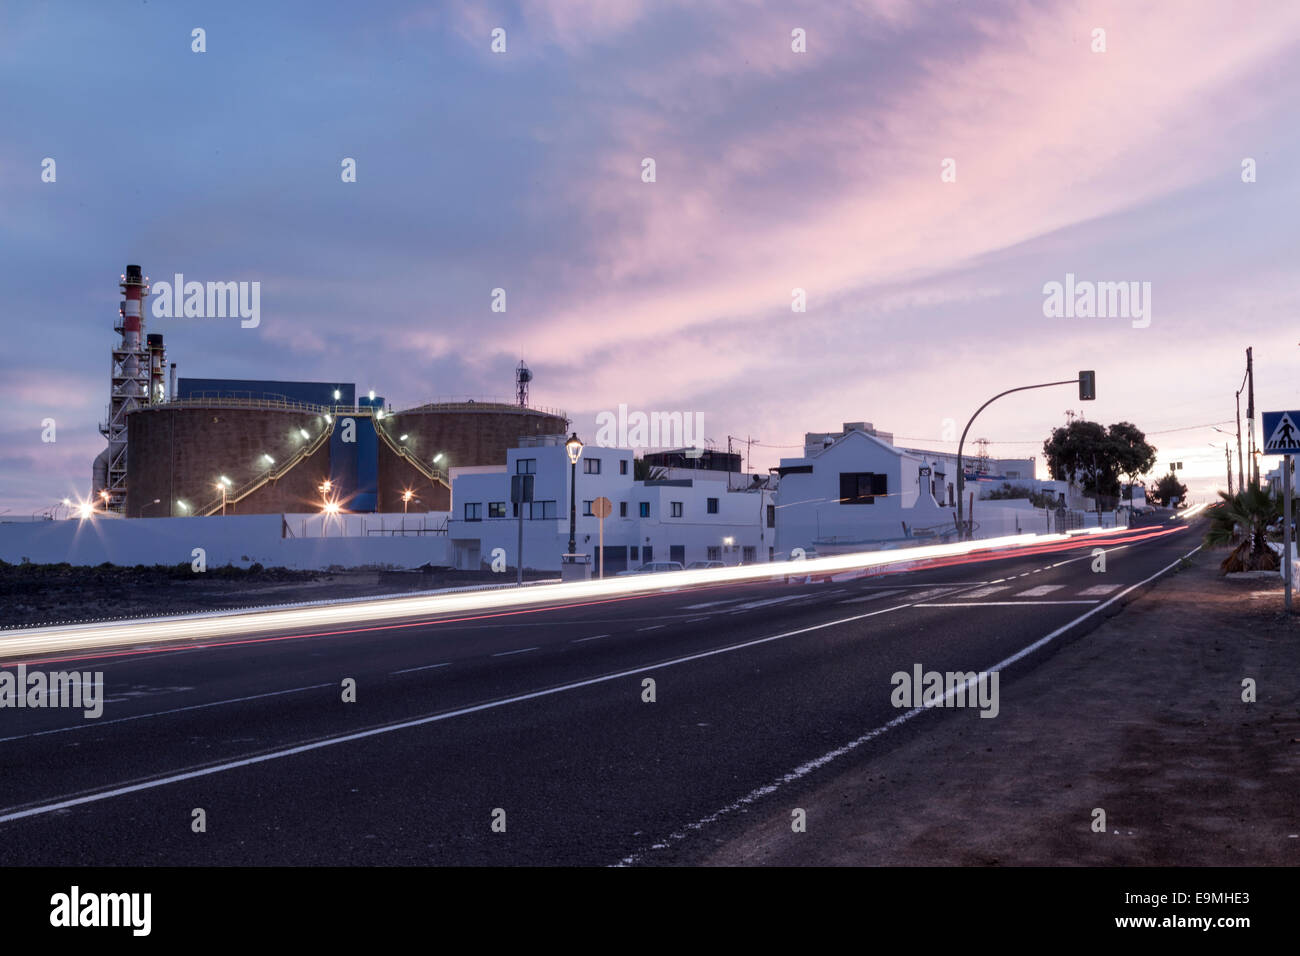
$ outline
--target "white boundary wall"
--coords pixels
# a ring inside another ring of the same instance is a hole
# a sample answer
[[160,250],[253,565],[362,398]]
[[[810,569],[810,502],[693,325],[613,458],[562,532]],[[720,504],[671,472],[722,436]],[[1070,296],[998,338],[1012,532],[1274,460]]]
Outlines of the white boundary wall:
[[[430,535],[285,538],[283,534],[284,515],[272,514],[198,518],[146,518],[125,520],[100,517],[34,522],[0,522],[0,558],[7,562],[60,563],[92,567],[106,562],[117,565],[175,565],[194,561],[194,549],[202,547],[207,567],[252,565],[306,569],[374,567],[412,568],[427,565],[450,566],[446,535]],[[297,518],[287,516],[292,530]]]

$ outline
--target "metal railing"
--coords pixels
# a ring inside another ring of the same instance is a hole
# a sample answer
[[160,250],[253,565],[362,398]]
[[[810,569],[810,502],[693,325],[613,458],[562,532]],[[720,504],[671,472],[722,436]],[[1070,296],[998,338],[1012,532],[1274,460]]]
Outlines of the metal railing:
[[331,420],[330,425],[322,430],[318,436],[306,444],[281,465],[268,468],[235,490],[218,496],[194,512],[199,517],[210,516],[237,503],[270,482],[278,480],[307,458],[319,450],[329,439],[335,426]]

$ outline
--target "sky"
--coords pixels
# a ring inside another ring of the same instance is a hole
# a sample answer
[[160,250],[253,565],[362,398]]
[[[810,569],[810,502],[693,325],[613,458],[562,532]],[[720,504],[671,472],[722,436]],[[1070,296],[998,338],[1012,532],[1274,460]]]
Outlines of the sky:
[[[1232,441],[1247,346],[1255,348],[1257,410],[1300,408],[1300,294],[1291,275],[1300,249],[1300,3],[876,0],[793,3],[554,0],[548,2],[330,3],[10,2],[0,7],[0,259],[10,283],[6,346],[0,353],[0,513],[26,514],[88,491],[107,405],[120,272],[137,262],[152,279],[260,282],[260,320],[146,317],[183,376],[351,381],[401,408],[456,395],[513,399],[513,369],[522,357],[533,370],[532,403],[567,410],[579,434],[594,434],[597,414],[618,409],[704,414],[705,435],[721,449],[735,435],[757,471],[799,454],[804,434],[869,420],[904,445],[952,450],[968,416],[997,391],[1097,370],[1097,401],[1082,404],[1071,386],[1011,395],[986,409],[970,432],[999,457],[1042,457],[1042,441],[1075,410],[1098,422],[1133,421],[1159,449],[1157,472],[1180,460],[1194,500],[1225,486],[1223,441]],[[1150,289],[1147,317],[1045,315],[1045,286],[1067,278]],[[505,289],[505,312],[493,311],[494,289]]]

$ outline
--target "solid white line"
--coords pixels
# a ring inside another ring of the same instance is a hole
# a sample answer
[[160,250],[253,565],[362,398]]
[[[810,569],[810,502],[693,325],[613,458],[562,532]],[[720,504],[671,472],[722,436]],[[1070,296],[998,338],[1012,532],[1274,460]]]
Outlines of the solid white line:
[[529,648],[519,649],[496,653],[490,656],[497,657],[506,656],[534,651],[540,648],[536,647],[531,647]]
[[765,644],[907,608],[913,605],[905,604],[823,623],[669,660],[458,709],[451,711],[316,741],[268,753],[177,773],[152,780],[0,814],[0,824],[202,777],[367,738],[434,723],[511,704],[545,697]]
[[662,628],[666,625],[654,625],[635,629],[638,632],[644,632]]
[[[663,841],[626,857],[615,865],[622,866],[634,865],[655,849],[664,849],[687,836],[689,831],[697,831],[725,816],[745,807],[785,785],[797,781],[832,761],[911,719],[928,708],[918,707],[910,710],[842,746],[808,762],[768,784],[757,788],[734,802],[670,835]],[[1194,549],[1142,581],[1133,585],[990,668],[986,672],[1002,670],[1039,649],[1080,623],[1134,590],[1161,576],[1201,549],[1199,545]],[[944,701],[959,690],[964,691],[965,685],[945,693]]]
[[218,701],[155,712],[107,720],[89,720],[82,724],[29,733],[10,737],[0,738],[0,743],[33,737],[78,730],[93,729],[113,724],[220,706],[317,689],[338,686],[331,682],[243,697]]
[[601,634],[592,636],[575,639],[570,642],[577,643],[601,639],[610,636],[607,634]]
[[451,662],[444,662],[435,664],[427,665],[391,672],[390,676],[407,673],[443,667],[451,665]]

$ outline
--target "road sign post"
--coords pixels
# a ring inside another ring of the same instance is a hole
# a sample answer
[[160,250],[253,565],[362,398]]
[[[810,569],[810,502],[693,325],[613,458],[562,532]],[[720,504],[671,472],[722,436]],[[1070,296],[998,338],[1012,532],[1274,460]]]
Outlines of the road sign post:
[[1288,614],[1292,611],[1293,569],[1293,563],[1291,558],[1292,542],[1292,456],[1288,454],[1283,458],[1284,502],[1284,548],[1283,552],[1285,588],[1285,609]]
[[522,576],[523,562],[522,556],[523,536],[523,508],[524,504],[533,502],[533,495],[534,475],[516,474],[511,477],[511,500],[516,508],[518,529],[516,561],[517,565],[517,586],[522,586],[523,580]]
[[593,500],[592,507],[593,514],[599,518],[598,575],[603,580],[603,533],[604,519],[612,513],[612,502],[607,497],[601,496]]
[[1283,456],[1282,477],[1284,486],[1283,557],[1283,576],[1285,583],[1285,608],[1289,614],[1292,609],[1293,573],[1292,550],[1293,537],[1291,524],[1292,514],[1293,456],[1300,454],[1300,410],[1262,412],[1262,432],[1265,438],[1262,450],[1264,454]]

